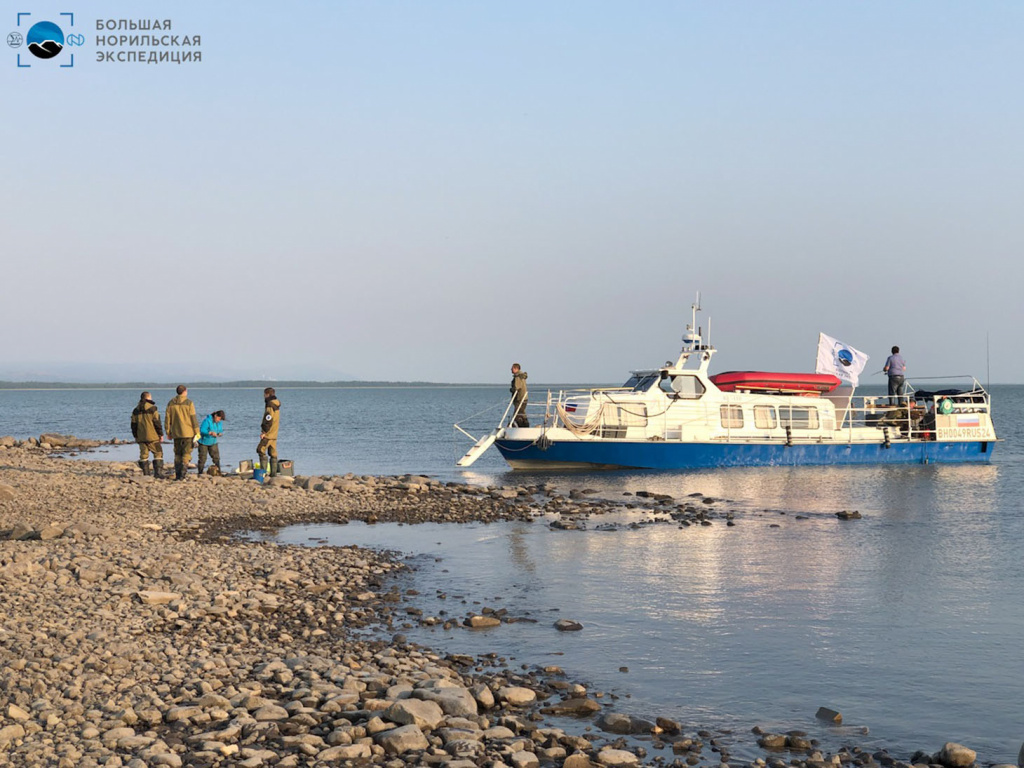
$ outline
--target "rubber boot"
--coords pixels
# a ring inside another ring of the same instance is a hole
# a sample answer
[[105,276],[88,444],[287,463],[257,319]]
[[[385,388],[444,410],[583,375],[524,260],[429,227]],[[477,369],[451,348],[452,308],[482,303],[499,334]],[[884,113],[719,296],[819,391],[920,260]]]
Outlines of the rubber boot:
[[275,478],[278,474],[279,470],[279,462],[276,457],[270,460],[270,476]]
[[202,463],[198,463],[197,468],[197,474],[198,476],[202,476],[204,468],[204,464]]
[[269,458],[266,455],[260,456],[260,466],[265,473],[269,471],[270,465]]
[[174,468],[175,466],[175,480],[179,481],[183,479],[185,474],[185,467],[182,461],[175,461]]
[[161,479],[164,477],[163,470],[163,463],[164,463],[162,459],[153,459],[153,475],[155,479]]
[[142,471],[145,476],[151,476],[151,471],[149,461],[138,460],[138,464]]

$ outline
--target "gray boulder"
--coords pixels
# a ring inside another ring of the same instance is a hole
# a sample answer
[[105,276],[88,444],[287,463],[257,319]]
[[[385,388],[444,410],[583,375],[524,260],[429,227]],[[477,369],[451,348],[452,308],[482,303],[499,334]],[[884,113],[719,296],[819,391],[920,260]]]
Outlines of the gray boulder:
[[413,725],[420,729],[433,730],[444,720],[444,712],[436,702],[410,698],[397,701],[385,710],[384,717],[393,722],[403,725]]
[[426,737],[417,725],[409,724],[384,732],[377,737],[377,741],[389,755],[399,755],[412,751],[425,750],[430,746]]

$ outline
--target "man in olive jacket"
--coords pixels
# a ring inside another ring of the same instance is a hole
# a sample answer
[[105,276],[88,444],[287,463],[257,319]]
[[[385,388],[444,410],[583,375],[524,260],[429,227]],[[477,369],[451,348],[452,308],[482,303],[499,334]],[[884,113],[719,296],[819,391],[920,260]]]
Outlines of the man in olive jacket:
[[527,378],[527,373],[522,371],[519,363],[513,363],[511,369],[513,377],[510,387],[510,391],[515,409],[512,424],[516,427],[529,427],[529,421],[526,414],[526,408],[528,403]]
[[265,471],[269,469],[270,477],[278,475],[279,463],[277,448],[277,442],[280,420],[280,403],[273,388],[269,387],[264,390],[265,402],[265,407],[260,426],[260,441],[257,447],[257,453],[259,457],[261,466]]
[[[164,433],[157,407],[151,397],[150,393],[143,391],[137,406],[133,411],[131,417],[131,426],[132,434],[139,446],[140,457],[138,464],[145,475],[154,475],[158,478],[162,477],[163,467],[163,456],[161,443]],[[151,473],[149,458],[151,452],[153,457]]]
[[175,467],[175,480],[185,479],[195,438],[199,435],[199,426],[194,405],[187,397],[188,391],[186,385],[179,385],[176,389],[177,395],[168,404],[165,411],[165,430],[167,435],[173,439],[174,445]]

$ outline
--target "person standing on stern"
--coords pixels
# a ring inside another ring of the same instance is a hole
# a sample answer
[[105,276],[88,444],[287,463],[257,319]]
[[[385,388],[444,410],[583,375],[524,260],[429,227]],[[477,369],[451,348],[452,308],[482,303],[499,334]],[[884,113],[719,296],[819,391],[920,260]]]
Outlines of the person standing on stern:
[[893,346],[891,350],[892,354],[887,358],[882,371],[888,375],[888,394],[890,406],[899,405],[899,398],[905,395],[905,380],[906,364],[900,353],[900,346]]

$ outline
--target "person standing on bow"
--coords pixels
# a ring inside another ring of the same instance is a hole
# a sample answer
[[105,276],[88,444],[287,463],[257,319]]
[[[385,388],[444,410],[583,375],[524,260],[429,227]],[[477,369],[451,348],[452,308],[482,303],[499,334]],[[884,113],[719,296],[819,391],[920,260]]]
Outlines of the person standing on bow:
[[191,459],[193,445],[199,434],[199,427],[194,404],[188,398],[188,388],[184,385],[179,385],[176,389],[176,396],[168,404],[165,410],[165,432],[174,441],[175,475],[175,480],[181,480],[186,477],[188,465]]
[[512,377],[510,392],[515,410],[512,425],[516,427],[529,427],[529,421],[526,412],[528,401],[528,393],[526,381],[528,374],[521,369],[520,363],[513,363],[511,367]]
[[892,354],[887,358],[882,371],[888,375],[888,397],[890,406],[898,405],[898,399],[905,395],[905,380],[906,364],[900,353],[900,346],[893,346],[891,350]]
[[[162,478],[163,466],[163,455],[161,443],[164,433],[158,410],[148,391],[143,391],[137,406],[133,411],[131,417],[131,428],[133,436],[139,446],[140,457],[138,464],[142,470],[144,475],[152,475],[158,478]],[[149,459],[150,453],[153,457],[151,470]]]
[[257,449],[261,467],[273,477],[277,475],[279,467],[277,447],[280,419],[280,408],[281,404],[273,388],[268,387],[264,390],[265,406],[260,428],[260,440]]
[[[221,471],[218,438],[223,432],[223,422],[227,419],[224,410],[218,410],[207,416],[200,425],[200,436],[198,444],[198,451],[197,474],[201,476],[208,456],[212,461],[211,473],[219,475]],[[215,473],[212,468],[216,469]]]

